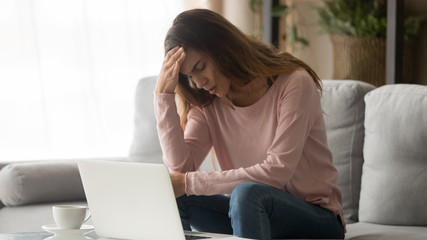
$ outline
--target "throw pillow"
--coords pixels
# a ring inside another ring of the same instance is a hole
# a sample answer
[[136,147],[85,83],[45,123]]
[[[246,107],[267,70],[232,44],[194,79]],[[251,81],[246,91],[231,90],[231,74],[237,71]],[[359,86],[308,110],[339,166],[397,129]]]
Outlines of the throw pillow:
[[367,94],[366,99],[365,134],[364,157],[365,161],[363,169],[359,217],[360,221],[383,224],[396,225],[427,225],[427,90],[427,86],[403,84],[396,84],[383,86]]

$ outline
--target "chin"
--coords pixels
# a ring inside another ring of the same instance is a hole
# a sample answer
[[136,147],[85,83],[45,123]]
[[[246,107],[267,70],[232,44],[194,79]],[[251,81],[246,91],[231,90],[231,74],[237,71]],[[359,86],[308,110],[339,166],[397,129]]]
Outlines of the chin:
[[216,97],[222,98],[226,98],[226,95],[222,93],[218,93],[218,92],[214,94]]

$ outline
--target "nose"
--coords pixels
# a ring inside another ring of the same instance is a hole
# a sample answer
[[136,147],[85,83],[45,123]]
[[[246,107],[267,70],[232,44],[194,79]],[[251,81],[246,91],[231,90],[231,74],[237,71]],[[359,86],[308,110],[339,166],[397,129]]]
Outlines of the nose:
[[196,86],[197,88],[201,89],[208,83],[208,79],[203,77],[197,77],[193,76],[192,79],[191,79]]

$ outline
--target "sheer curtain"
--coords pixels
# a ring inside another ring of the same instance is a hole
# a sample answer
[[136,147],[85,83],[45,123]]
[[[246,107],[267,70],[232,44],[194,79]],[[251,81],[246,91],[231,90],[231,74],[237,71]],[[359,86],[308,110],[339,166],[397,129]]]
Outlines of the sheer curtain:
[[158,74],[163,58],[163,39],[174,17],[183,10],[182,1],[170,0],[54,0],[0,0],[0,161],[71,158],[110,157],[127,156],[133,131],[134,94],[137,81],[142,77]]

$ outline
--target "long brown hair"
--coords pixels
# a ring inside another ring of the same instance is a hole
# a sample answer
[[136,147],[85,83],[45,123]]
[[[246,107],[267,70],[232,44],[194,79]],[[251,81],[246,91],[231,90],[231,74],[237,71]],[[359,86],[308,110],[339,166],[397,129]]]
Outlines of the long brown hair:
[[[310,67],[300,60],[285,52],[280,52],[276,49],[260,41],[254,39],[246,35],[222,16],[212,11],[204,9],[195,9],[182,12],[176,17],[166,36],[164,44],[166,53],[178,45],[186,49],[191,48],[197,51],[205,54],[211,58],[220,72],[231,80],[232,84],[239,85],[246,84],[257,79],[274,81],[275,77],[281,74],[293,72],[299,68],[303,68],[311,75],[319,90],[321,90],[321,83],[319,77]],[[181,124],[184,129],[187,121],[187,114],[191,106],[206,106],[210,104],[216,96],[210,94],[206,91],[202,89],[198,89],[193,87],[186,76],[179,74],[179,82],[176,91],[179,98],[178,107],[181,118]]]

